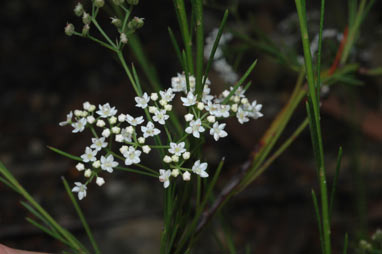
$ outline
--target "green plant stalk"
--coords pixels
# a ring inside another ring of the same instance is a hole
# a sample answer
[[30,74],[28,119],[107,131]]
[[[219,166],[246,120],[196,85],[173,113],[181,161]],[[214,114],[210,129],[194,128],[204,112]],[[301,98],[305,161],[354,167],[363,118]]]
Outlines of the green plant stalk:
[[96,254],[98,254],[101,252],[100,251],[87,222],[84,215],[83,214],[81,209],[78,204],[78,203],[75,199],[73,194],[70,189],[69,185],[65,179],[66,178],[62,177],[62,180],[65,188],[71,200],[76,211],[85,230],[87,234],[93,248]]
[[344,47],[343,53],[341,59],[341,64],[345,63],[350,53],[351,48],[352,48],[357,36],[359,28],[362,22],[364,14],[364,10],[366,2],[366,0],[361,0],[361,2],[356,15],[354,22],[353,22],[351,27],[349,27],[349,31],[347,41]]
[[189,29],[188,27],[187,16],[185,8],[184,0],[173,0],[175,9],[177,15],[178,21],[182,36],[186,53],[187,59],[188,70],[192,76],[194,74],[194,70],[192,52],[192,39],[190,35]]
[[201,99],[202,93],[202,79],[203,71],[204,45],[203,12],[203,5],[202,0],[192,0],[193,10],[195,16],[196,28],[196,63],[195,61],[196,67],[196,93]]
[[[316,92],[314,80],[313,66],[310,52],[310,48],[305,11],[305,0],[295,0],[297,10],[299,19],[302,40],[303,44],[305,64],[307,75],[309,95],[308,97],[309,103],[311,107],[308,107],[308,117],[310,117],[312,142],[318,145],[313,147],[315,154],[319,177],[321,196],[321,203],[323,226],[324,242],[325,254],[331,254],[331,243],[330,236],[331,232],[328,199],[328,194],[326,180],[326,176],[324,164],[324,156],[321,132],[318,99]],[[313,112],[309,113],[310,108]]]

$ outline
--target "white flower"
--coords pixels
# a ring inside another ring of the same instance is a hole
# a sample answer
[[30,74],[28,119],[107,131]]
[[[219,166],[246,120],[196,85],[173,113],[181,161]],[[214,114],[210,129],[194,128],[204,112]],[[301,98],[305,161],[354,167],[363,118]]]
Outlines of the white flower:
[[176,162],[175,163],[179,162],[179,156],[175,155],[171,156],[171,158],[172,162]]
[[103,105],[99,105],[99,110],[95,112],[101,116],[99,117],[106,118],[113,116],[117,113],[117,109],[116,111],[115,107],[110,107],[109,103],[107,103]]
[[160,130],[156,128],[155,127],[153,123],[152,122],[148,122],[146,126],[141,126],[141,130],[143,133],[144,138],[151,137],[158,135],[160,132]]
[[255,119],[257,119],[263,116],[263,115],[260,111],[262,108],[262,104],[257,104],[256,100],[254,101],[253,101],[250,107],[250,112],[248,112],[249,116]]
[[110,173],[114,172],[113,171],[113,168],[118,166],[119,163],[115,161],[113,155],[110,154],[108,157],[101,156],[101,169],[106,171]]
[[196,119],[196,120],[191,121],[189,125],[191,125],[185,129],[186,133],[190,134],[192,133],[195,138],[199,138],[200,136],[199,132],[204,132],[205,130],[203,126],[202,128],[202,124],[200,119]]
[[135,100],[137,104],[136,103],[136,107],[142,108],[143,109],[147,107],[148,105],[149,100],[150,102],[150,97],[148,96],[146,92],[145,92],[142,97],[135,97]]
[[86,185],[79,182],[75,182],[75,186],[76,185],[72,190],[72,192],[78,192],[78,199],[81,200],[85,197],[86,197],[86,192],[87,188]]
[[100,151],[101,149],[106,147],[107,146],[107,142],[105,142],[105,137],[100,137],[102,138],[92,138],[92,143],[93,143],[90,147],[96,150],[96,151]]
[[152,114],[156,114],[154,113],[160,110],[158,108],[154,106],[150,106],[149,108],[149,112]]
[[84,162],[88,162],[95,161],[96,159],[97,150],[93,150],[89,147],[86,147],[85,152],[81,157],[83,161]]
[[205,109],[212,115],[217,116],[215,117],[220,117],[219,112],[219,104],[216,104],[210,101],[208,101],[207,106],[206,104]]
[[174,92],[178,92],[185,91],[186,89],[186,83],[184,77],[182,77],[182,75],[178,73],[178,76],[176,77],[172,77],[171,82],[172,88]]
[[218,115],[222,117],[227,118],[229,117],[229,113],[230,107],[229,105],[220,105],[219,109],[218,110]]
[[191,174],[187,171],[183,173],[182,176],[183,180],[186,181],[190,181],[191,177]]
[[130,125],[135,126],[142,124],[144,121],[143,116],[140,116],[135,118],[128,114],[126,114],[126,120]]
[[224,127],[227,125],[224,123],[220,124],[217,122],[215,122],[213,126],[210,130],[210,135],[213,135],[216,142],[217,141],[221,138],[226,137],[228,135],[226,131],[224,131]]
[[180,142],[182,143],[177,144],[173,142],[170,143],[170,148],[167,150],[172,154],[173,154],[177,156],[181,156],[182,153],[186,152],[185,146],[185,142]]
[[173,107],[172,105],[168,104],[167,103],[164,107],[165,110],[167,111],[171,111]]
[[89,111],[91,107],[91,104],[87,101],[83,103],[83,109],[87,111]]
[[195,104],[196,104],[196,96],[190,91],[189,93],[188,91],[187,97],[181,97],[181,99],[183,103],[183,105],[189,107],[187,106],[191,106]]
[[163,125],[165,124],[165,121],[170,117],[166,114],[166,110],[159,110],[154,113],[153,120]]
[[74,133],[82,132],[85,128],[86,124],[87,123],[86,118],[82,118],[78,120],[78,121],[71,124],[74,129],[71,131]]
[[244,108],[240,107],[239,108],[237,112],[236,116],[240,124],[242,124],[249,121],[248,114],[248,112],[242,109]]
[[200,160],[197,160],[194,164],[192,168],[192,171],[196,174],[200,175],[200,177],[204,177],[202,178],[208,177],[208,173],[204,171],[207,169],[208,164],[204,162],[205,163],[200,163]]
[[70,124],[71,124],[73,115],[73,114],[72,110],[68,115],[67,113],[66,120],[59,123],[59,126],[64,126]]
[[[208,102],[213,100],[214,96],[210,95],[210,89],[206,81],[206,83],[203,89],[202,100],[203,103],[208,104]],[[208,78],[207,81],[209,81]]]
[[96,179],[96,183],[98,186],[102,186],[105,182],[104,178],[100,177],[97,177]]
[[173,92],[172,88],[170,88],[164,91],[160,91],[160,93],[162,100],[164,100],[166,102],[171,102],[173,99],[175,95]]
[[164,183],[163,184],[164,188],[167,188],[170,184],[170,177],[172,172],[173,171],[169,170],[160,169],[159,172],[160,172],[159,181]]
[[122,155],[125,157],[125,165],[130,166],[128,165],[136,164],[140,162],[140,159],[141,151],[135,149],[134,147],[130,146],[126,152]]
[[117,135],[119,140],[119,142],[125,142],[123,141],[130,142],[132,141],[132,133],[128,130],[128,126],[127,128],[123,128],[121,131],[121,134]]

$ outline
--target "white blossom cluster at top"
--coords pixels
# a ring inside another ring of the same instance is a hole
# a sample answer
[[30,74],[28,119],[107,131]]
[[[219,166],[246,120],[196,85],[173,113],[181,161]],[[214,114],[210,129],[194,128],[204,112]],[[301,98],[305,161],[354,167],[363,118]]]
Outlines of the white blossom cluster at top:
[[[222,92],[218,97],[210,94],[210,82],[207,78],[200,100],[195,93],[195,78],[189,74],[188,80],[184,74],[179,74],[171,79],[172,87],[166,90],[151,94],[143,93],[142,96],[135,97],[136,107],[144,109],[146,114],[139,116],[133,116],[129,114],[118,113],[117,109],[108,103],[97,107],[87,102],[83,103],[83,109],[68,113],[66,121],[60,122],[60,126],[69,125],[73,127],[72,133],[79,133],[89,128],[94,136],[91,140],[91,144],[85,148],[84,153],[80,156],[81,160],[76,166],[78,171],[84,171],[84,176],[88,179],[84,184],[76,182],[72,191],[77,193],[80,200],[86,196],[87,186],[94,178],[99,187],[105,183],[104,179],[100,176],[103,171],[110,173],[121,164],[129,167],[135,166],[143,170],[148,168],[141,164],[141,155],[150,153],[154,149],[164,149],[163,161],[167,168],[154,171],[166,189],[170,184],[170,179],[181,175],[184,181],[189,181],[192,173],[204,177],[208,177],[207,168],[207,163],[197,160],[185,168],[184,164],[191,158],[189,137],[199,138],[208,131],[215,141],[228,135],[225,129],[226,124],[219,121],[234,115],[241,124],[247,122],[252,118],[256,119],[264,115],[260,112],[262,105],[253,100],[251,104],[244,94],[245,92],[241,87],[231,88]],[[173,108],[172,104],[177,93],[181,93],[180,99],[187,112],[184,116],[185,124],[183,137],[175,141],[167,127],[167,122],[170,118],[169,113]],[[160,138],[168,137],[164,145],[151,145],[150,138]],[[115,144],[111,142],[119,143],[119,148]],[[164,132],[168,135],[159,135]]]

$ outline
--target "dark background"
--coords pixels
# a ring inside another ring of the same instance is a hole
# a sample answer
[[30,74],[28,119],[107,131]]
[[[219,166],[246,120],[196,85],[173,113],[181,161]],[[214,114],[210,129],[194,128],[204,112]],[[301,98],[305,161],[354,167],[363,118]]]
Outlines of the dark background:
[[[77,19],[73,14],[74,1],[14,0],[2,2],[0,10],[0,159],[44,207],[61,223],[84,239],[84,234],[63,188],[60,176],[65,176],[71,183],[82,179],[75,169],[74,163],[49,151],[46,146],[50,145],[79,156],[88,142],[88,136],[71,134],[71,129],[57,126],[69,111],[80,107],[85,100],[99,105],[108,102],[126,114],[132,107],[134,94],[124,73],[111,52],[85,39],[64,36],[63,29],[67,21],[76,23]],[[365,85],[352,87],[341,84],[332,88],[322,105],[322,122],[329,180],[330,184],[334,173],[337,149],[342,144],[344,153],[333,220],[333,246],[337,254],[341,250],[345,232],[349,233],[352,250],[356,246],[360,237],[367,237],[382,225],[382,183],[381,154],[382,124],[381,77],[357,76]],[[306,129],[287,152],[283,155],[253,184],[230,203],[223,212],[241,254],[246,246],[250,246],[253,253],[320,253],[318,235],[310,193],[312,188],[318,190],[309,134]],[[104,253],[157,253],[161,227],[161,184],[137,175],[115,173],[106,177],[106,184],[101,188],[91,184],[87,197],[81,203]],[[254,83],[249,92],[249,97],[263,104],[264,117],[245,126],[229,121],[228,126],[229,137],[213,146],[209,141],[204,149],[206,156],[212,165],[226,155],[227,161],[220,187],[233,176],[291,93],[296,75],[255,49],[251,49],[238,67],[238,72],[244,74],[249,62],[258,57],[258,65],[251,77]],[[177,32],[177,24],[171,1],[143,1],[133,14],[145,18],[145,25],[139,32],[146,53],[157,69],[162,83],[170,87],[170,78],[181,71],[167,33],[168,25]],[[61,251],[64,246],[44,235],[25,221],[23,217],[30,216],[19,203],[20,197],[0,183],[0,242],[15,248],[53,252]],[[246,29],[250,31],[253,24],[270,36],[283,36],[277,25],[295,11],[293,0],[240,1],[238,12],[240,18],[230,16],[228,26],[232,29]],[[382,42],[381,2],[377,2],[362,27],[362,34],[351,59],[366,69],[382,65]],[[325,26],[342,31],[346,25],[347,1],[327,1]],[[223,12],[211,4],[205,10],[206,32],[218,25]],[[200,245],[197,253],[228,253],[206,238]],[[289,135],[306,114],[302,104],[284,132]],[[212,73],[213,90],[220,91],[224,85],[216,73]],[[213,221],[218,236],[222,235],[219,223]],[[318,0],[314,3],[308,10],[318,10]],[[127,61],[134,62],[133,56],[129,53]],[[219,2],[228,6],[229,1]]]

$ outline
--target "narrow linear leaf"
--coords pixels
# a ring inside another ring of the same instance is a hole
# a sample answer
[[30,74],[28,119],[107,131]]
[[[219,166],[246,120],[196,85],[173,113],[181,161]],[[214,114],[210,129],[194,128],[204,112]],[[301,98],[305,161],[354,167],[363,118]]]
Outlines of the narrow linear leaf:
[[315,193],[313,189],[312,192],[312,197],[315,213],[317,221],[319,232],[321,248],[322,253],[325,254],[324,241],[322,226],[321,216],[320,215],[318,201]]
[[79,207],[78,203],[74,197],[74,196],[67,182],[63,176],[62,179],[66,191],[71,200],[74,207],[77,213],[86,232],[89,239],[94,250],[96,254],[100,253],[100,251],[95,240],[94,239],[93,235],[87,222],[80,207]]
[[65,152],[59,149],[49,146],[47,146],[48,148],[49,149],[63,156],[73,160],[79,161],[83,162],[82,161],[81,157],[76,156]]
[[343,254],[347,254],[348,244],[348,234],[347,233],[345,234],[344,245]]
[[332,213],[336,188],[338,181],[339,174],[341,165],[342,158],[342,154],[343,152],[342,147],[340,147],[338,152],[337,159],[335,175],[331,192],[330,201],[330,205],[329,209],[330,213],[330,218],[332,218]]

